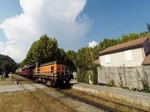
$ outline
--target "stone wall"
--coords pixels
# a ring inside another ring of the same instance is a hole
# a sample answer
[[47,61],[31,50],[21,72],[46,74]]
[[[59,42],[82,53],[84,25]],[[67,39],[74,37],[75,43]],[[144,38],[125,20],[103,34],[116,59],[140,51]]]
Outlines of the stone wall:
[[98,83],[105,84],[113,84],[117,86],[124,87],[135,88],[140,89],[144,89],[145,86],[149,86],[150,88],[150,66],[140,66],[136,67],[98,67]]

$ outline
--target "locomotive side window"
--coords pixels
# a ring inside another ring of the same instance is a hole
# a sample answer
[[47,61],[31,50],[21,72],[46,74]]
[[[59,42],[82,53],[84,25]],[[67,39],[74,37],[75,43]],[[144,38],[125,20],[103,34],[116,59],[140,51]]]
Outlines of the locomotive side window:
[[54,66],[51,66],[51,72],[54,72]]
[[38,67],[37,72],[38,73],[40,73],[40,69]]

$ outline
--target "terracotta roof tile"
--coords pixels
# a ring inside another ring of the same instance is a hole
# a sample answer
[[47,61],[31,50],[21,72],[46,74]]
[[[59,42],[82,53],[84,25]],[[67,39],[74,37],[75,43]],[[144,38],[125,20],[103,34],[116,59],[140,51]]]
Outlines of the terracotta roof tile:
[[105,54],[119,51],[124,50],[135,47],[142,46],[142,45],[145,41],[146,39],[147,41],[148,37],[143,37],[145,38],[141,38],[131,41],[127,42],[113,46],[107,48],[100,52],[99,51],[99,55],[101,55]]
[[145,58],[142,64],[145,65],[150,65],[150,55],[149,55],[146,57]]

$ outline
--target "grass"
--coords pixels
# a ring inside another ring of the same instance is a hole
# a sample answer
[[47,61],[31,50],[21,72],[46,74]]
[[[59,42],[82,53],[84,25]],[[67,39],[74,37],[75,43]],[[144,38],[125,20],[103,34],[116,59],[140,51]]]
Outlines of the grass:
[[[39,89],[38,89],[34,91],[23,91],[3,93],[0,93],[0,112],[63,112],[72,112],[68,108],[64,106],[57,101],[56,101],[51,97],[50,96],[45,94]],[[0,81],[0,86],[8,85],[12,85],[15,84],[15,80],[17,79],[22,81],[19,82],[22,84],[31,84],[31,82],[26,80],[24,79],[26,78],[17,75],[13,75],[13,77],[16,79],[6,78],[5,79]],[[46,90],[45,88],[44,91]]]
[[14,81],[16,80],[9,78],[5,78],[5,80],[2,80],[1,75],[0,78],[1,79],[0,82],[0,86],[8,85],[12,85],[16,83]]
[[54,100],[54,99],[49,96],[38,90],[34,91],[30,91],[18,92],[4,93],[0,93],[0,112],[70,112],[72,111],[67,108],[68,107],[63,106],[58,102]]
[[[51,97],[43,92],[41,91],[46,91],[46,88],[42,89],[37,89],[34,91],[20,91],[4,93],[0,93],[0,112],[72,112],[68,108],[64,106],[57,101],[56,101]],[[13,85],[15,84],[15,80],[17,79],[21,81],[19,82],[22,84],[31,84],[32,82],[28,80],[23,77],[13,74],[13,77],[16,79],[7,78],[4,79],[6,80],[1,80],[0,82],[0,86],[9,85]]]
[[31,81],[30,81],[23,77],[18,75],[13,74],[12,77],[14,78],[5,78],[5,80],[2,80],[2,76],[0,74],[0,80],[1,78],[0,82],[0,86],[9,85],[14,85],[15,83],[15,81],[16,79],[21,80],[21,84],[31,84]]

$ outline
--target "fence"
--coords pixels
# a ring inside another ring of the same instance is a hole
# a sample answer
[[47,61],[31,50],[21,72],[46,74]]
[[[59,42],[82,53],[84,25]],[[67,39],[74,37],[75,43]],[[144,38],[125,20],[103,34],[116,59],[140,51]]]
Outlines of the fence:
[[135,88],[139,89],[143,89],[148,88],[149,90],[150,84],[150,66],[146,66],[130,67],[126,67],[122,66],[124,67],[98,67],[98,83],[105,84],[113,84],[117,86],[124,87]]

